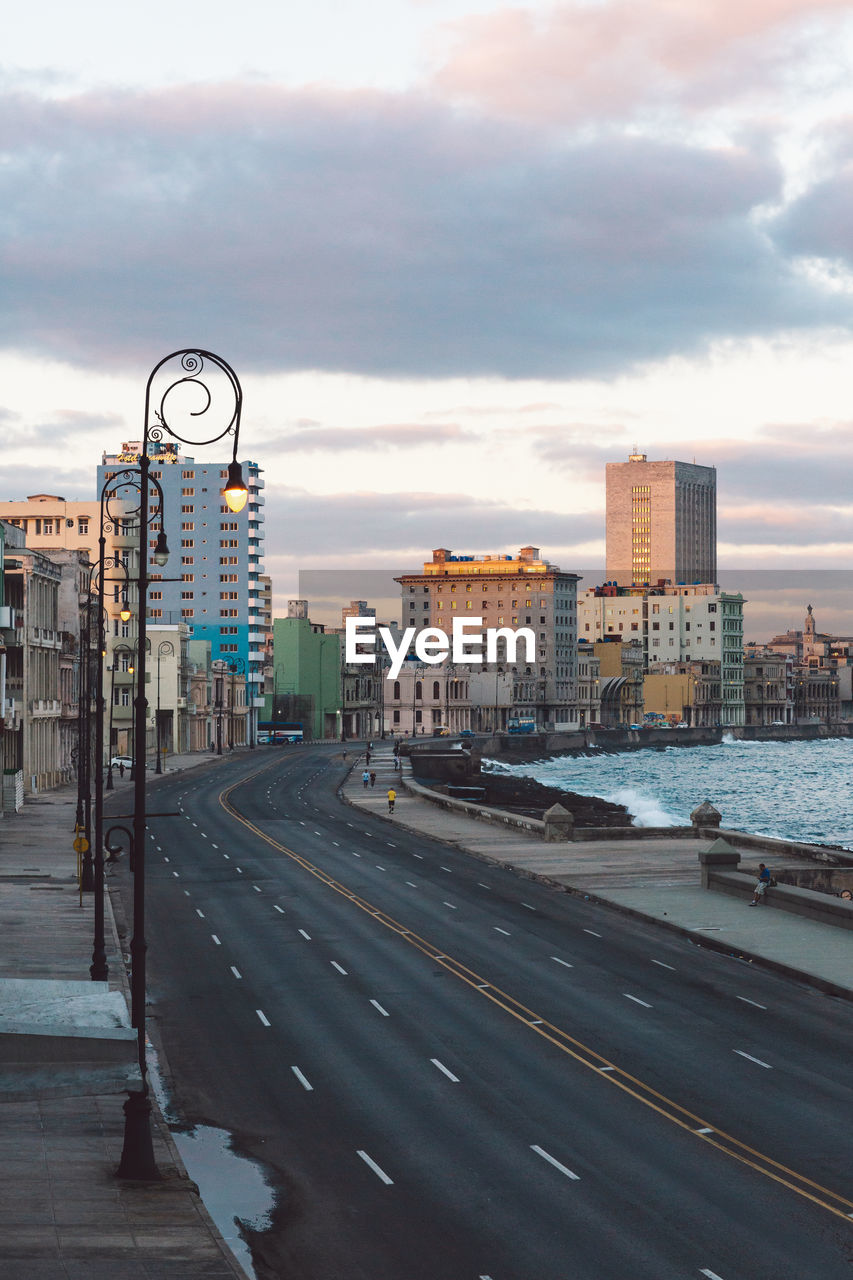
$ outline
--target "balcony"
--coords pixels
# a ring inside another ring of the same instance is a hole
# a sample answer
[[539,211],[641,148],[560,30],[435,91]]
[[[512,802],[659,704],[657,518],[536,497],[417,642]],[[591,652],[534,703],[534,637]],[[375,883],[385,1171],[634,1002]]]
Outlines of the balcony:
[[50,716],[58,716],[61,712],[61,702],[57,699],[35,699],[29,702],[30,715],[34,718],[42,718]]

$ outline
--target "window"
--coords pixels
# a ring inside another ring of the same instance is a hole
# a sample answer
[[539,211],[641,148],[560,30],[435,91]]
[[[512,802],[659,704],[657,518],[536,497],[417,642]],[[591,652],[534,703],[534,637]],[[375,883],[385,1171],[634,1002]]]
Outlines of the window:
[[415,722],[421,725],[423,717],[423,713],[421,709],[417,709],[415,712]]
[[183,470],[181,474],[182,479],[194,479],[194,471],[190,470]]
[[415,689],[415,696],[416,700],[422,699],[422,683],[420,680],[416,682]]
[[184,555],[181,558],[181,565],[190,565],[194,563],[194,556]]
[[149,600],[155,600],[159,601],[163,599],[162,591],[150,591],[149,596]]
[[440,682],[436,680],[433,683],[433,692],[432,694],[433,700],[440,700]]
[[[401,695],[400,692],[400,681],[395,681],[393,685],[393,700],[399,700]],[[399,712],[395,713],[399,718]]]
[[397,709],[393,711],[393,724],[400,724],[400,711],[401,710]]
[[77,529],[78,535],[83,536],[88,535],[89,527],[89,518],[82,516],[78,518],[78,525]]
[[194,522],[190,521],[181,521],[181,531],[194,531]]
[[194,547],[194,538],[181,538],[181,548],[190,548]]
[[190,600],[194,598],[194,592],[190,590],[181,590],[181,600]]

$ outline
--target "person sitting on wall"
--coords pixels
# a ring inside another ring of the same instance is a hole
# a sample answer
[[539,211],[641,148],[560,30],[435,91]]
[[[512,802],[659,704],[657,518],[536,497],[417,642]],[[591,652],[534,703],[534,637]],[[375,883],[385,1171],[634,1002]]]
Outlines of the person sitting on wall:
[[771,874],[769,870],[762,861],[759,865],[759,875],[754,890],[754,895],[752,900],[749,905],[759,905],[766,895],[766,891],[770,884],[771,878]]

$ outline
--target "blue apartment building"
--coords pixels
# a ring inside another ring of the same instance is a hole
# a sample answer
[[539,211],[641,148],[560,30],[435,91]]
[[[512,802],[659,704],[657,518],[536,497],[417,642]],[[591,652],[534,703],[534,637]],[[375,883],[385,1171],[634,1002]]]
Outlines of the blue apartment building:
[[[263,699],[260,694],[263,678],[264,646],[262,586],[264,543],[264,503],[262,470],[255,461],[241,461],[250,498],[238,515],[229,510],[222,495],[230,461],[201,463],[179,453],[174,444],[150,444],[150,475],[160,483],[164,499],[163,525],[171,555],[162,571],[151,565],[147,615],[151,625],[185,623],[191,640],[209,641],[212,661],[223,660],[245,673],[255,724]],[[112,475],[138,464],[141,442],[129,442],[116,454],[105,454],[97,471],[98,493]],[[160,525],[155,521],[149,532],[152,552]]]

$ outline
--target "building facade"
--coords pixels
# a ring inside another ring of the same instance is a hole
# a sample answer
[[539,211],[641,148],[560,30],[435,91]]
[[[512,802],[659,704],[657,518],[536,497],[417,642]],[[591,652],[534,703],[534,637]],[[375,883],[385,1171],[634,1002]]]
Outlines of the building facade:
[[716,582],[716,469],[677,461],[648,461],[644,453],[633,453],[626,462],[606,465],[606,576],[622,585],[649,583],[665,578],[675,583]]
[[513,676],[511,716],[534,718],[538,728],[555,731],[576,728],[579,720],[577,685],[577,574],[565,572],[540,557],[539,549],[528,545],[516,555],[458,556],[445,548],[434,550],[432,561],[424,563],[422,574],[406,574],[396,580],[401,584],[403,629],[433,627],[451,634],[454,619],[479,618],[483,629],[532,630],[535,640],[533,656],[527,654],[522,643],[513,655],[505,639],[498,641],[496,661],[466,663],[469,674],[501,667]]
[[[264,626],[264,506],[262,469],[248,459],[241,464],[249,493],[247,504],[239,514],[229,510],[221,493],[228,476],[228,463],[198,463],[191,457],[181,455],[173,445],[149,445],[150,473],[163,490],[164,509],[161,518],[170,551],[169,565],[149,573],[148,618],[151,625],[187,625],[189,638],[210,643],[212,661],[223,660],[242,668],[249,686],[252,717],[262,705],[263,675],[267,637]],[[97,473],[99,488],[124,468],[138,465],[141,442],[126,442],[117,454],[104,454]],[[150,551],[154,546],[160,525],[156,518],[149,531]]]

